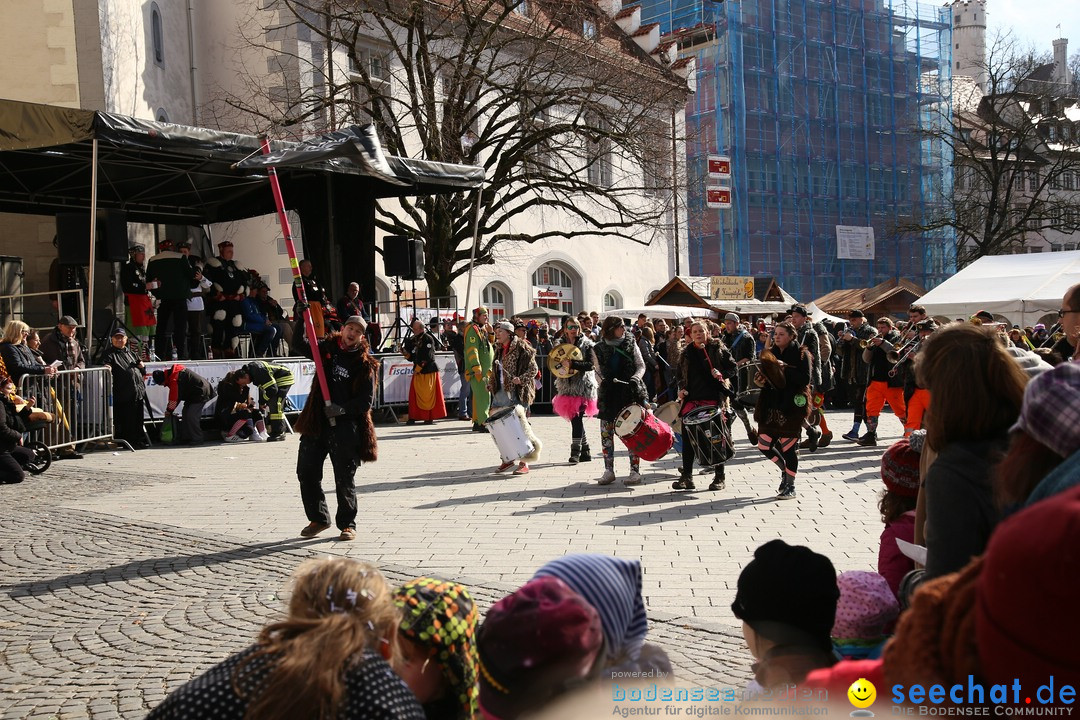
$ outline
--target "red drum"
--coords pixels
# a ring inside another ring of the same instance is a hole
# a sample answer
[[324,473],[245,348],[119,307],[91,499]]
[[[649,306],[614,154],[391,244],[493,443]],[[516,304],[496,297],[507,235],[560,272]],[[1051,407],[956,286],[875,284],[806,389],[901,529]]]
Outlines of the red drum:
[[642,406],[634,404],[626,407],[619,413],[614,424],[615,432],[630,452],[647,461],[656,461],[665,455],[672,447],[675,438],[670,427]]

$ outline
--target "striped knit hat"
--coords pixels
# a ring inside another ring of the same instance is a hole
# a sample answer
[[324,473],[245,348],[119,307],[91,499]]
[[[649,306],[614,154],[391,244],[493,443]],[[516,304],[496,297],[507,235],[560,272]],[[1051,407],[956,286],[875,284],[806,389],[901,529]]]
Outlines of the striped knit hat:
[[593,606],[600,616],[609,658],[637,659],[648,630],[648,620],[642,597],[642,573],[640,561],[595,554],[575,554],[561,557],[548,563],[537,571],[534,577],[555,577],[563,581]]

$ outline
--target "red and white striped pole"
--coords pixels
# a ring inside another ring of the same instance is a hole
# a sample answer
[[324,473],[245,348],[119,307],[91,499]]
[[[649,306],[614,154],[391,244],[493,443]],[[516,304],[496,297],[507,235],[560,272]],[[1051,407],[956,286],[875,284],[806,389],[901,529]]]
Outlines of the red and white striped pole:
[[[272,166],[267,166],[272,192],[288,255],[294,283],[297,288],[297,294],[303,310],[305,330],[315,367],[317,378],[325,404],[328,408],[331,403],[326,376],[318,346],[319,338],[315,338],[315,329],[299,268],[299,263],[291,233],[290,223],[287,217],[276,169]],[[264,155],[270,154],[271,150],[268,138],[262,137],[262,151]],[[335,418],[331,416],[329,420],[331,425],[335,425]]]

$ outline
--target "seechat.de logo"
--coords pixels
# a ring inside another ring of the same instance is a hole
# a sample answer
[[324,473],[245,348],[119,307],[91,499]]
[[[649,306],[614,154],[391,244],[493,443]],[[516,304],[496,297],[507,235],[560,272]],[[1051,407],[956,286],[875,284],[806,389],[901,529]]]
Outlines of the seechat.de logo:
[[864,678],[858,678],[848,689],[847,695],[850,703],[857,709],[849,713],[853,717],[874,717],[874,713],[868,709],[874,702],[877,696],[875,687],[871,682]]

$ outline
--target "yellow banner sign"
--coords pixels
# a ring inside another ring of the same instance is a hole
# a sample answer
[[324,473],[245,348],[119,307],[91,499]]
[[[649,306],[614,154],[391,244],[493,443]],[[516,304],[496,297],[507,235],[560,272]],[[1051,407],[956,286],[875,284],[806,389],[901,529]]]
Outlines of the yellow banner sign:
[[753,277],[745,276],[710,276],[710,300],[745,300],[754,298],[754,282]]

